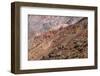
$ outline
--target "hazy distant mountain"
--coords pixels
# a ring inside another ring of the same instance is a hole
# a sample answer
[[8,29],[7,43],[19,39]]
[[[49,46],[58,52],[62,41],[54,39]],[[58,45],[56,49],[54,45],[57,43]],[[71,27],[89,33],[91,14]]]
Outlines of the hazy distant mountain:
[[29,15],[28,18],[28,32],[29,38],[34,37],[34,35],[35,33],[46,32],[51,29],[51,28],[60,26],[61,24],[61,27],[63,23],[64,24],[70,25],[74,24],[83,18],[84,17],[78,17],[64,16],[43,16],[45,15],[41,16],[43,15],[37,16],[39,15],[35,16],[37,15]]

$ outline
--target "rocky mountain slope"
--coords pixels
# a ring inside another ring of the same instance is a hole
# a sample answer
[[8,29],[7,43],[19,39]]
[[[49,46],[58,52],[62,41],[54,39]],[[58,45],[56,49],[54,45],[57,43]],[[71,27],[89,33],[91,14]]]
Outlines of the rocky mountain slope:
[[32,38],[28,40],[28,46],[29,44],[28,51],[29,51],[28,54],[28,60],[43,60],[58,59],[64,59],[79,58],[86,58],[88,57],[87,52],[88,54],[88,48],[87,50],[88,44],[87,42],[88,34],[87,30],[88,26],[87,27],[88,23],[88,22],[87,18],[83,17],[85,18],[81,18],[78,20],[73,25],[73,23],[69,25],[68,23],[63,23],[58,25],[53,28],[49,29],[49,31],[43,32],[37,32],[37,35],[36,32]]
[[74,24],[79,21],[79,20],[83,18],[84,17],[78,17],[64,16],[57,16],[43,15],[29,15],[28,18],[28,35],[29,33],[28,38],[30,39],[34,37],[35,33],[46,32],[52,28],[57,27],[59,26],[57,25],[61,26],[59,25],[66,24],[70,25]]

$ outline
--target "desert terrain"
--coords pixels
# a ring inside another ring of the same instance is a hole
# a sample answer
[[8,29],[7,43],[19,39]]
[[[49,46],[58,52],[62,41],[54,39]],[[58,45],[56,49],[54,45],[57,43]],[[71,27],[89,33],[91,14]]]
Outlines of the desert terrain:
[[28,37],[28,60],[48,60],[61,59],[65,59],[82,58],[87,58],[88,56],[88,39],[87,41],[88,37],[88,18],[86,17],[66,17],[50,16],[36,16],[32,15],[31,17],[31,15],[27,18],[29,18]]

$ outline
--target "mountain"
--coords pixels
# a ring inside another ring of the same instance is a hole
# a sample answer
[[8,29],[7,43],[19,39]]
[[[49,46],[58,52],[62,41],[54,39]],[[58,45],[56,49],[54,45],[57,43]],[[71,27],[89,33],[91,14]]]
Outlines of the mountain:
[[28,38],[30,39],[34,37],[35,33],[47,32],[49,30],[54,27],[56,27],[60,25],[65,24],[71,25],[74,24],[83,18],[84,17],[76,17],[72,16],[74,17],[68,16],[57,16],[43,15],[29,15],[28,18]]
[[88,54],[87,56],[88,51],[87,53],[88,41],[87,42],[88,34],[88,29],[87,31],[88,26],[86,25],[88,25],[88,21],[86,17],[85,17],[83,18],[82,18],[78,20],[74,23],[68,24],[68,21],[65,25],[64,23],[60,24],[57,25],[51,28],[47,31],[43,32],[37,32],[37,34],[35,33],[33,38],[29,39],[28,44],[29,45],[28,48],[28,60],[43,60],[58,59],[64,59],[79,58],[87,58]]

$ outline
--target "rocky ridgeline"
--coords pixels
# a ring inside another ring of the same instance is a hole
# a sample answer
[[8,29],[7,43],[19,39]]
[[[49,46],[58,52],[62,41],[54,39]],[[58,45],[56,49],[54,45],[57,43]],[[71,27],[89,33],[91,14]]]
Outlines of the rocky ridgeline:
[[[78,58],[85,58],[89,55],[87,55],[88,50],[87,46],[88,48],[88,44],[87,41],[88,43],[87,39],[88,35],[87,37],[87,24],[88,23],[84,22],[86,19],[83,20],[75,25],[76,26],[70,26],[64,29],[68,29],[66,30],[62,30],[64,31],[62,32],[60,32],[59,35],[61,34],[62,36],[60,38],[56,39],[55,43],[51,46],[55,45],[57,46],[52,47],[54,48],[49,50],[51,50],[51,51],[47,56],[43,56],[41,59],[45,60],[50,59],[63,59]],[[85,23],[81,26],[83,27],[80,27],[80,26],[83,22]],[[66,34],[65,37],[63,33],[63,32]],[[59,41],[62,39],[62,40],[60,43]],[[68,36],[68,35],[72,35],[73,36]],[[70,31],[73,30],[75,31]],[[57,45],[55,44],[59,44]]]

